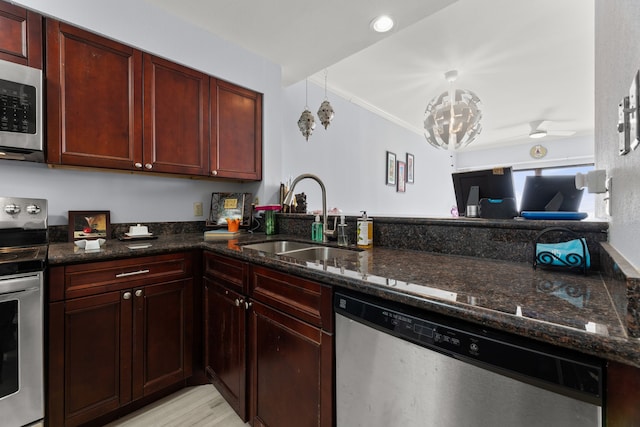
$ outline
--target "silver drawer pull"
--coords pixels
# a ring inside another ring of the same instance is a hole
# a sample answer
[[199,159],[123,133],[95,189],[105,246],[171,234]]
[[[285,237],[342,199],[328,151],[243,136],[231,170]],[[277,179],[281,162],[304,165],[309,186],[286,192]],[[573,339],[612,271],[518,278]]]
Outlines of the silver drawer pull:
[[148,269],[144,269],[146,270],[140,270],[132,272],[124,273],[117,274],[115,277],[118,278],[143,274],[149,273],[151,271]]

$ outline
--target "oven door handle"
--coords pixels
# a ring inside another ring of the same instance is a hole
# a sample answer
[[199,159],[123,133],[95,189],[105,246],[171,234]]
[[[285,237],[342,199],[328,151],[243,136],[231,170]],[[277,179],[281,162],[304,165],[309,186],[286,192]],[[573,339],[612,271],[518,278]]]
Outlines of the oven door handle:
[[32,288],[23,289],[16,291],[8,292],[4,292],[0,293],[0,303],[13,300],[39,291],[39,287],[30,287]]
[[17,277],[10,277],[4,278],[0,277],[0,296],[11,295],[15,296],[17,294],[31,292],[40,290],[41,273]]

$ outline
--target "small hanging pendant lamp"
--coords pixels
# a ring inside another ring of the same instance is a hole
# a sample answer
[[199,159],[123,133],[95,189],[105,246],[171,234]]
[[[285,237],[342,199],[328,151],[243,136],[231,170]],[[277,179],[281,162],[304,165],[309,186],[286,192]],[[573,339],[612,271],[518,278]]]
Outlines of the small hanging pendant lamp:
[[325,99],[321,104],[319,109],[317,113],[321,123],[326,130],[334,116],[334,110],[327,98],[327,76],[328,72],[325,68]]
[[308,80],[305,80],[305,109],[302,113],[298,121],[298,126],[300,131],[307,141],[309,137],[312,133],[315,128],[315,120],[313,115],[309,109],[308,104]]

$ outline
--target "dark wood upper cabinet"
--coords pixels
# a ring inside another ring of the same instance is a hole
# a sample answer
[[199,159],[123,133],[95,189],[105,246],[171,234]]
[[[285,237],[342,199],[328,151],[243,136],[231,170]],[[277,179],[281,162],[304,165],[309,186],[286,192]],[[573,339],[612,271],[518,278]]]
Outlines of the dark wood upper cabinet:
[[0,0],[0,59],[12,62],[30,66],[35,68],[42,69],[42,19],[41,15]]
[[145,54],[144,59],[144,168],[156,172],[164,172],[193,175],[208,175],[209,135],[209,76],[194,70],[154,56]]
[[47,162],[57,164],[124,169],[135,169],[137,162],[142,169],[142,53],[132,48],[54,20],[47,20],[47,48],[46,69],[47,91],[47,127],[48,135]]
[[155,172],[194,176],[207,176],[245,180],[262,180],[262,94],[221,81],[203,73],[141,51],[117,42],[54,20],[47,20],[46,31],[47,134],[47,163],[54,164]]
[[211,86],[211,121],[212,125],[210,159],[211,176],[226,178],[233,178],[247,180],[262,180],[262,94],[216,79],[212,79]]

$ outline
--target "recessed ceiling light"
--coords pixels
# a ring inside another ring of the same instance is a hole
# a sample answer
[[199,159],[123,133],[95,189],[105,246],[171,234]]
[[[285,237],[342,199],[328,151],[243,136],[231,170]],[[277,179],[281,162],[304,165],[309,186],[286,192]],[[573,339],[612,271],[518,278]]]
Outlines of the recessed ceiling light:
[[381,33],[387,32],[391,30],[394,26],[394,22],[392,18],[387,15],[381,15],[372,20],[370,26],[374,31]]

